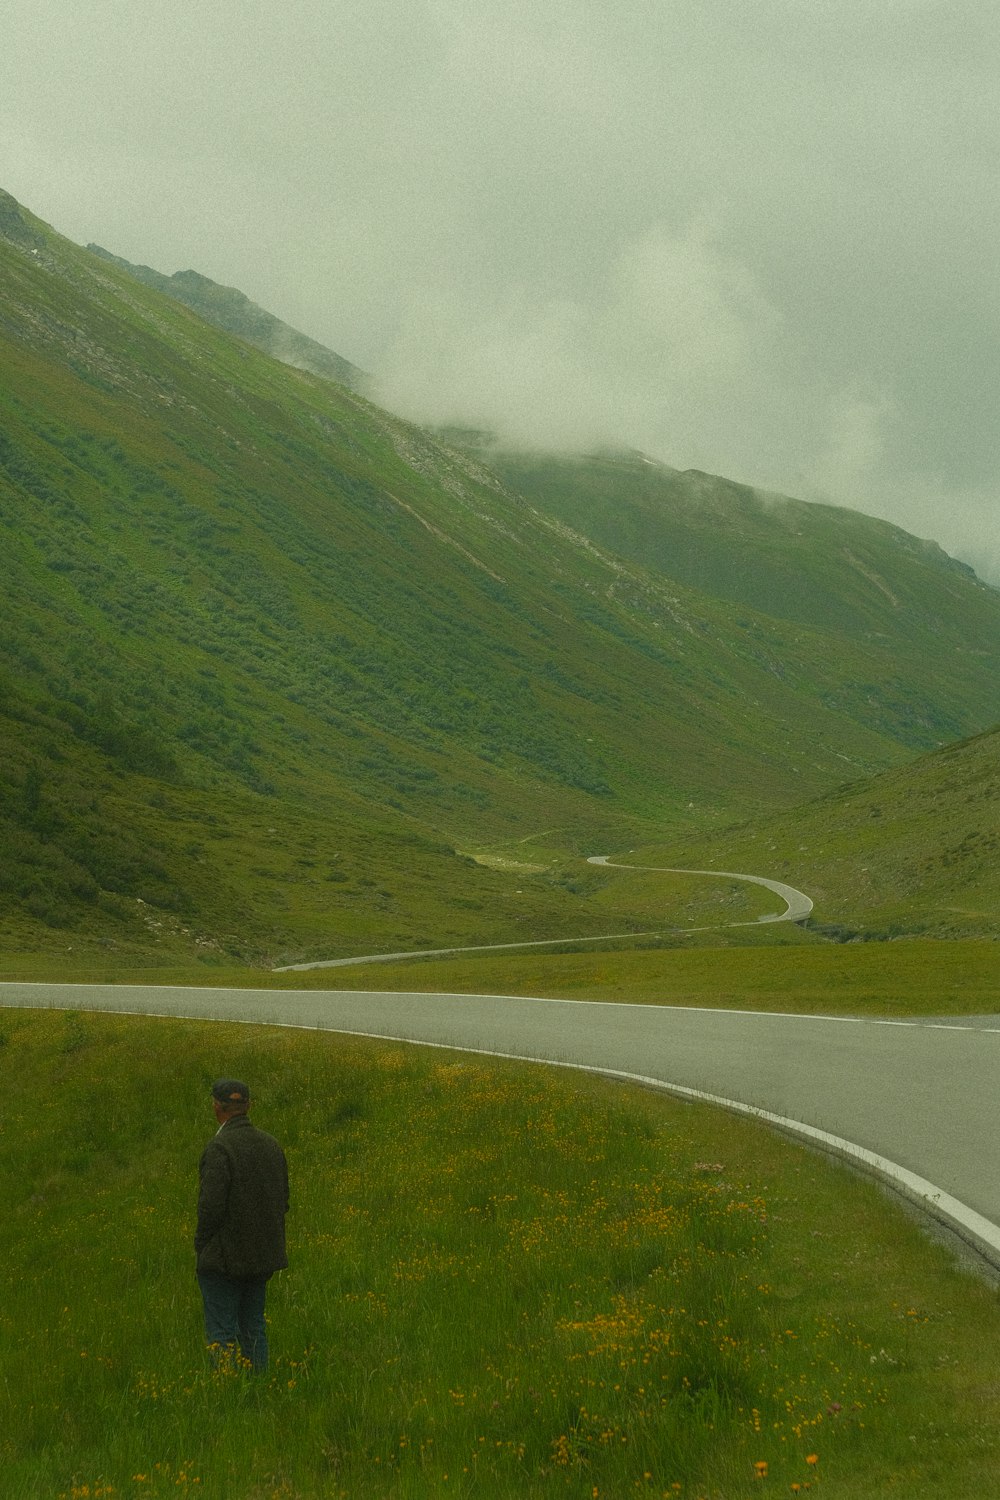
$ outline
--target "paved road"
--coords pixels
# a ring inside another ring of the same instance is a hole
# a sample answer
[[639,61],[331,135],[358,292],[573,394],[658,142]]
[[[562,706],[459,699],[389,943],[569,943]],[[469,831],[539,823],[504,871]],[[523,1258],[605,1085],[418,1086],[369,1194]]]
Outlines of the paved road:
[[806,894],[787,884],[768,878],[736,872],[684,869],[672,867],[653,867],[613,862],[609,856],[590,856],[588,863],[616,869],[713,877],[722,878],[760,885],[778,895],[787,904],[784,911],[760,916],[753,922],[719,924],[729,926],[746,926],[758,923],[797,922],[807,918],[813,910],[814,903]]
[[750,922],[713,924],[711,928],[670,928],[665,930],[618,933],[584,937],[559,938],[413,951],[370,954],[276,966],[273,971],[277,973],[382,963],[417,957],[425,958],[470,953],[495,952],[532,948],[580,946],[596,942],[620,941],[665,936],[667,932],[698,932],[723,927],[753,926],[759,923],[798,922],[809,916],[813,909],[813,902],[808,896],[789,885],[763,877],[732,872],[678,869],[671,867],[654,867],[617,863],[608,856],[589,856],[587,863],[608,868],[723,878],[757,884],[777,894],[786,904],[783,911],[763,915]]
[[1000,1016],[929,1022],[893,1022],[514,997],[363,992],[250,990],[0,983],[0,1005],[72,1007],[269,1023],[361,1033],[528,1058],[608,1072],[726,1101],[852,1153],[952,1224],[1000,1267]]

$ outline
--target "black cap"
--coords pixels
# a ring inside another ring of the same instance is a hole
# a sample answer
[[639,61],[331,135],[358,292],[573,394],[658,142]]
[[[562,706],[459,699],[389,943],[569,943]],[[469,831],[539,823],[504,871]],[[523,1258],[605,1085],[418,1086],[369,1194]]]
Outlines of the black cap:
[[216,1081],[212,1087],[212,1097],[221,1104],[229,1106],[249,1103],[250,1097],[248,1086],[244,1083],[234,1079],[224,1078]]

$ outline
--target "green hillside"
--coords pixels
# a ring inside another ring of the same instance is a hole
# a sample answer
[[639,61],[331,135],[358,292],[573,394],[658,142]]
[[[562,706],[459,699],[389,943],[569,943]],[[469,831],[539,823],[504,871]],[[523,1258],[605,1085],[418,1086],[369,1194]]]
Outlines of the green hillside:
[[[215,957],[228,950],[256,961],[607,930],[608,914],[629,922],[628,902],[588,904],[595,883],[575,877],[577,856],[668,829],[680,835],[788,804],[860,775],[985,727],[996,718],[990,647],[1000,638],[1000,597],[931,549],[884,545],[863,633],[758,612],[619,557],[546,514],[477,459],[373,407],[349,388],[275,362],[109,262],[71,244],[0,194],[0,832],[8,852],[0,880],[1,938],[8,948],[48,942]],[[569,863],[536,871],[468,857],[544,832]],[[822,538],[804,539],[802,564],[822,572]],[[923,609],[928,628],[915,639],[912,621]]]
[[1000,729],[919,758],[915,763],[836,789],[811,802],[758,824],[728,830],[707,842],[683,849],[659,847],[658,854],[681,863],[689,858],[707,862],[709,868],[768,869],[778,878],[788,878],[810,893],[817,907],[810,929],[841,941],[920,934],[937,937],[1000,936]]
[[167,275],[147,266],[134,264],[93,243],[86,248],[139,280],[190,308],[208,322],[243,339],[282,362],[358,389],[365,384],[365,374],[349,361],[284,322],[252,301],[238,289],[222,285],[191,269]]
[[574,526],[604,547],[701,592],[774,618],[823,630],[853,640],[909,642],[914,652],[932,650],[931,669],[955,651],[952,669],[963,672],[965,655],[997,652],[996,590],[978,580],[968,566],[948,556],[934,543],[916,538],[900,528],[844,508],[799,501],[697,471],[680,472],[639,454],[602,454],[573,458],[495,452],[487,439],[465,438],[477,452],[486,452],[497,472],[548,514]]

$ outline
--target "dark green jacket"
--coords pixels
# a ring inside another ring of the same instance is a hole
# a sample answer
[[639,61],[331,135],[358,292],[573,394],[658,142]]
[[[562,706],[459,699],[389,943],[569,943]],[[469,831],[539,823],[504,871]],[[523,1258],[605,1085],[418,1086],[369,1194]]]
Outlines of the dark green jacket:
[[289,1206],[288,1175],[285,1155],[275,1138],[257,1129],[246,1115],[231,1118],[206,1146],[199,1165],[200,1185],[195,1243],[198,1271],[214,1271],[236,1276],[266,1275],[287,1266],[284,1220]]

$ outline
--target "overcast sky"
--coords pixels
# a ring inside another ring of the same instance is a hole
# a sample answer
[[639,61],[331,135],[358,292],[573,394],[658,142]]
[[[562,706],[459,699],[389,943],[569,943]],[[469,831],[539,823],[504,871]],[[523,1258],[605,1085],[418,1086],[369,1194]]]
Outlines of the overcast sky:
[[418,419],[486,424],[527,445],[633,444],[681,468],[698,467],[799,496],[850,504],[935,539],[1000,583],[997,393],[1000,388],[1000,7],[995,0],[281,0],[5,0],[0,45],[0,184],[64,234],[170,272],[191,266],[232,286],[378,376],[383,402]]

